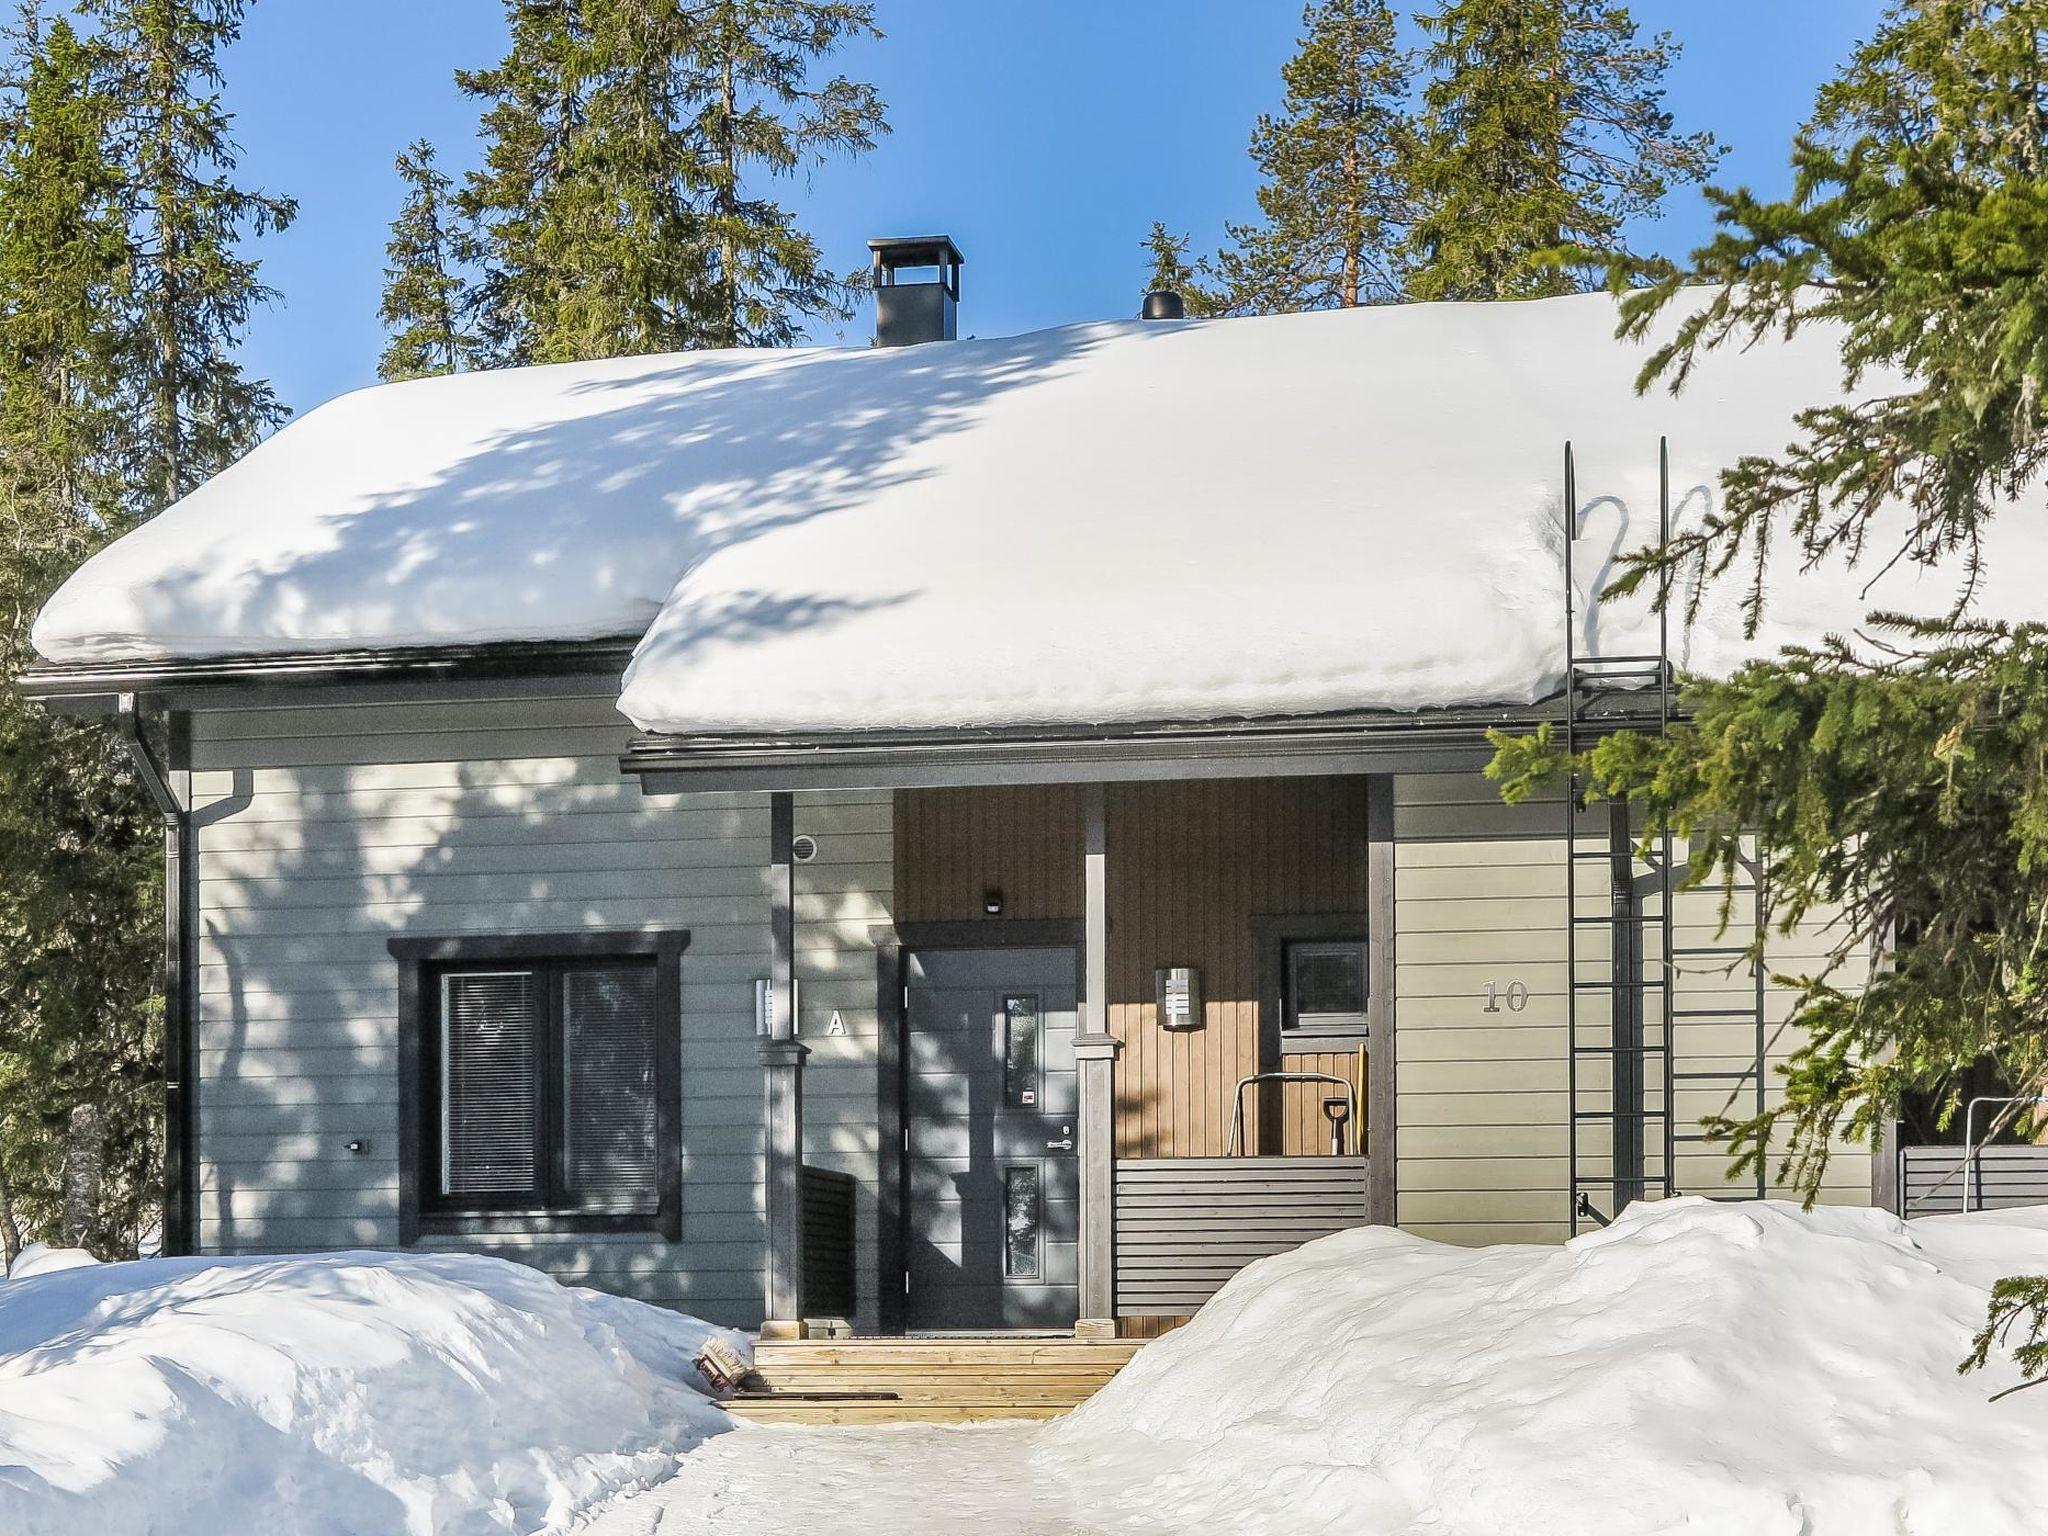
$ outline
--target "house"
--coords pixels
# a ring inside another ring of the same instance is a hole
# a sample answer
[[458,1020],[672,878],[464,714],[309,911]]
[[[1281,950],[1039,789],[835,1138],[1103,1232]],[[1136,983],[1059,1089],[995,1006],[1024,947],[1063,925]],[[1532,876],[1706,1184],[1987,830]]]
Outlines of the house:
[[[877,243],[882,340],[920,344],[648,357],[414,381],[328,403],[84,565],[40,616],[32,689],[53,708],[111,718],[162,802],[171,886],[169,1241],[196,1253],[395,1246],[479,1249],[742,1327],[1143,1332],[1190,1311],[1250,1258],[1365,1220],[1455,1242],[1552,1241],[1646,1193],[1748,1194],[1696,1131],[1701,1113],[1761,1105],[1786,1054],[1785,998],[1733,958],[1711,894],[1673,890],[1684,849],[1638,851],[1625,812],[1504,804],[1483,776],[1487,728],[1569,719],[1575,731],[1654,728],[1673,667],[1703,672],[1855,622],[1870,604],[1946,603],[1938,573],[1788,583],[1752,640],[1722,591],[1689,629],[1595,598],[1617,553],[1710,506],[1723,464],[1785,442],[1793,412],[1837,387],[1837,352],[1825,332],[1709,359],[1683,397],[1639,396],[1605,296],[1197,322],[1162,317],[955,341],[960,255],[944,240]],[[1845,1146],[1824,1198],[1884,1199],[1892,1159]],[[1801,970],[1835,942],[1822,921],[1772,943],[1773,966]]]

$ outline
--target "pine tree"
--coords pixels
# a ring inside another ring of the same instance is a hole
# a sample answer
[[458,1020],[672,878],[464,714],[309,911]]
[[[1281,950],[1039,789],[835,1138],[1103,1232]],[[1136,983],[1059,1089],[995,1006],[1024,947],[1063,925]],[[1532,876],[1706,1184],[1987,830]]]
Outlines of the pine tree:
[[1213,263],[1225,306],[1236,313],[1262,313],[1344,307],[1399,299],[1406,290],[1399,249],[1409,214],[1408,171],[1413,135],[1405,104],[1409,63],[1396,41],[1396,20],[1385,0],[1323,0],[1304,9],[1299,50],[1282,69],[1285,92],[1281,114],[1259,116],[1249,152],[1261,173],[1259,222],[1228,227],[1230,244]]
[[379,360],[379,378],[393,380],[452,373],[466,362],[476,343],[462,325],[462,284],[454,268],[447,214],[451,180],[436,168],[433,145],[421,139],[397,156],[396,169],[407,190],[399,214],[391,226],[385,287],[378,317],[392,334]]
[[102,43],[57,20],[45,29],[40,5],[28,3],[10,36],[15,79],[0,156],[0,520],[7,533],[0,559],[0,931],[0,1250],[10,1254],[25,1236],[81,1241],[109,1257],[133,1252],[156,1207],[161,1150],[160,1001],[155,994],[155,938],[160,929],[161,838],[139,787],[105,731],[53,717],[23,698],[14,681],[29,658],[28,623],[55,585],[105,537],[122,512],[124,313],[134,261],[122,170],[114,156],[124,104],[111,88],[111,59]]
[[1419,209],[1408,238],[1411,293],[1418,299],[1504,299],[1573,292],[1593,284],[1598,261],[1630,257],[1626,225],[1654,213],[1670,188],[1704,180],[1720,153],[1710,134],[1678,134],[1661,101],[1661,80],[1678,52],[1668,33],[1641,40],[1627,10],[1611,0],[1452,0],[1439,11],[1419,19],[1430,41],[1424,57],[1431,74],[1411,181]]
[[1218,307],[1215,297],[1203,285],[1203,276],[1197,265],[1189,261],[1187,255],[1190,245],[1188,237],[1171,233],[1163,222],[1155,221],[1141,247],[1150,259],[1149,273],[1142,292],[1171,291],[1181,295],[1187,313],[1196,316],[1215,314]]
[[821,82],[813,78],[817,63],[853,38],[879,36],[868,0],[715,0],[698,7],[695,94],[701,102],[695,129],[706,149],[705,239],[712,256],[712,304],[707,340],[713,346],[787,345],[802,338],[806,321],[847,319],[854,287],[831,272],[815,242],[795,225],[793,214],[750,188],[748,173],[757,170],[770,179],[789,176],[832,155],[865,153],[887,129],[882,104],[872,86],[837,75]]
[[[1865,654],[1838,643],[1752,663],[1724,682],[1690,681],[1681,696],[1689,719],[1662,737],[1615,736],[1568,764],[1551,732],[1497,740],[1492,772],[1512,799],[1576,767],[1602,796],[1627,796],[1649,821],[1690,838],[1701,879],[1734,880],[1744,832],[1755,838],[1771,927],[1835,907],[1833,954],[1809,976],[1781,979],[1798,990],[1787,1028],[1805,1036],[1784,1075],[1784,1105],[1753,1121],[1717,1124],[1745,1167],[1767,1157],[1813,1196],[1838,1138],[1873,1142],[1910,1094],[1932,1098],[1948,1122],[1973,1074],[1987,1063],[2018,1095],[2048,1094],[2048,758],[2048,627],[1982,624],[1958,605],[1941,616],[1874,615]],[[1798,418],[1799,438],[1779,456],[1747,459],[1723,475],[1723,511],[1702,531],[1638,556],[1623,586],[1686,571],[1697,584],[1721,578],[1744,550],[1753,561],[1752,618],[1766,562],[1968,558],[1987,518],[2039,515],[2039,473],[2048,460],[2048,193],[2047,0],[1904,0],[1826,88],[1794,145],[1795,193],[1779,202],[1716,190],[1720,234],[1651,287],[1630,290],[1631,271],[1617,270],[1626,334],[1641,334],[1687,284],[1711,283],[1642,375],[1682,389],[1699,354],[1824,319],[1839,324],[1849,385],[1867,370],[1896,371],[1905,381],[1860,404],[1821,403]],[[1969,1365],[2009,1348],[2029,1379],[2048,1373],[2048,1275],[2000,1280]],[[1865,550],[1879,515],[1904,505],[1903,545]],[[2048,1127],[2041,1107],[2010,1106],[2012,1128],[2039,1137]],[[1882,959],[1859,988],[1842,982],[1842,966]],[[1794,539],[1773,540],[1773,524],[1789,515]]]
[[221,104],[219,55],[239,34],[246,0],[88,0],[125,114],[117,137],[135,229],[132,345],[126,363],[136,422],[128,474],[132,514],[148,516],[181,497],[243,453],[287,414],[266,382],[247,377],[232,354],[254,306],[273,298],[243,247],[246,238],[285,228],[297,210],[292,200],[244,191],[230,180],[237,161],[228,116]]

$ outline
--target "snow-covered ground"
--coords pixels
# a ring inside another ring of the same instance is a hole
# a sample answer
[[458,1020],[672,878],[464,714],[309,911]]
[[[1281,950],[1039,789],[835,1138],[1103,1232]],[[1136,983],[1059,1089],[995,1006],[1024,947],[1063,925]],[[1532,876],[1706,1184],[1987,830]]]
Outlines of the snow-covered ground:
[[1170,1533],[1402,1536],[2031,1536],[2048,1511],[2048,1387],[1992,1398],[2018,1381],[2010,1365],[1956,1374],[1999,1275],[2048,1272],[2048,1208],[1902,1224],[1883,1213],[1680,1200],[1632,1208],[1611,1229],[1559,1247],[1452,1248],[1378,1228],[1338,1235],[1243,1271],[1192,1324],[1147,1349],[1089,1405],[1051,1426],[826,1430],[721,1427],[688,1365],[704,1325],[575,1290],[490,1260],[369,1255],[59,1268],[53,1256],[0,1286],[0,1531],[219,1536],[225,1532],[481,1532],[577,1529],[583,1536],[709,1536],[713,1531],[812,1536],[1163,1536]]
[[99,1266],[80,1255],[30,1251],[0,1285],[0,1531],[9,1536],[468,1536],[560,1530],[600,1499],[669,1474],[675,1456],[731,1422],[710,1401],[690,1362],[712,1330],[696,1320],[588,1291],[563,1288],[531,1269],[484,1257],[350,1253],[276,1259],[154,1260]]
[[1684,1200],[1634,1207],[1611,1229],[1564,1246],[1459,1250],[1379,1228],[1338,1235],[1244,1271],[1193,1323],[1149,1348],[1085,1408],[1046,1429],[761,1431],[722,1437],[684,1458],[675,1481],[604,1511],[588,1536],[707,1536],[714,1530],[1035,1536],[1054,1533],[1418,1536],[2029,1536],[2048,1525],[2048,1387],[1989,1401],[2017,1379],[2009,1367],[1956,1374],[1996,1276],[2048,1270],[2048,1209],[1903,1224],[1880,1212]]

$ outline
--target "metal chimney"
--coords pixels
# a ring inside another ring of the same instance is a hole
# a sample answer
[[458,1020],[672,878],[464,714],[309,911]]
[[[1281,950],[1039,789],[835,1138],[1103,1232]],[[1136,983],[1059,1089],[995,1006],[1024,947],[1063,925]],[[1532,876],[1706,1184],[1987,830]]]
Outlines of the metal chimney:
[[[948,235],[870,239],[876,303],[875,344],[882,347],[956,339],[961,254]],[[905,272],[932,271],[931,278],[904,281]]]
[[1144,296],[1140,317],[1145,320],[1179,320],[1185,318],[1185,307],[1182,295],[1173,289],[1154,289]]

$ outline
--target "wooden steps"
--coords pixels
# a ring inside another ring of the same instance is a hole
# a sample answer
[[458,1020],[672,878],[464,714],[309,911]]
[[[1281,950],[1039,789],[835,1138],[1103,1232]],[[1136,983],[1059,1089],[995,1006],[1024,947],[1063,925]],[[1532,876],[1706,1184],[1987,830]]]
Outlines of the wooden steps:
[[767,1391],[728,1399],[725,1405],[732,1416],[749,1422],[828,1424],[950,1423],[1051,1418],[1080,1404],[1112,1378],[1143,1344],[1143,1340],[1102,1340],[1025,1336],[1014,1338],[929,1338],[758,1342],[755,1351],[756,1368]]

